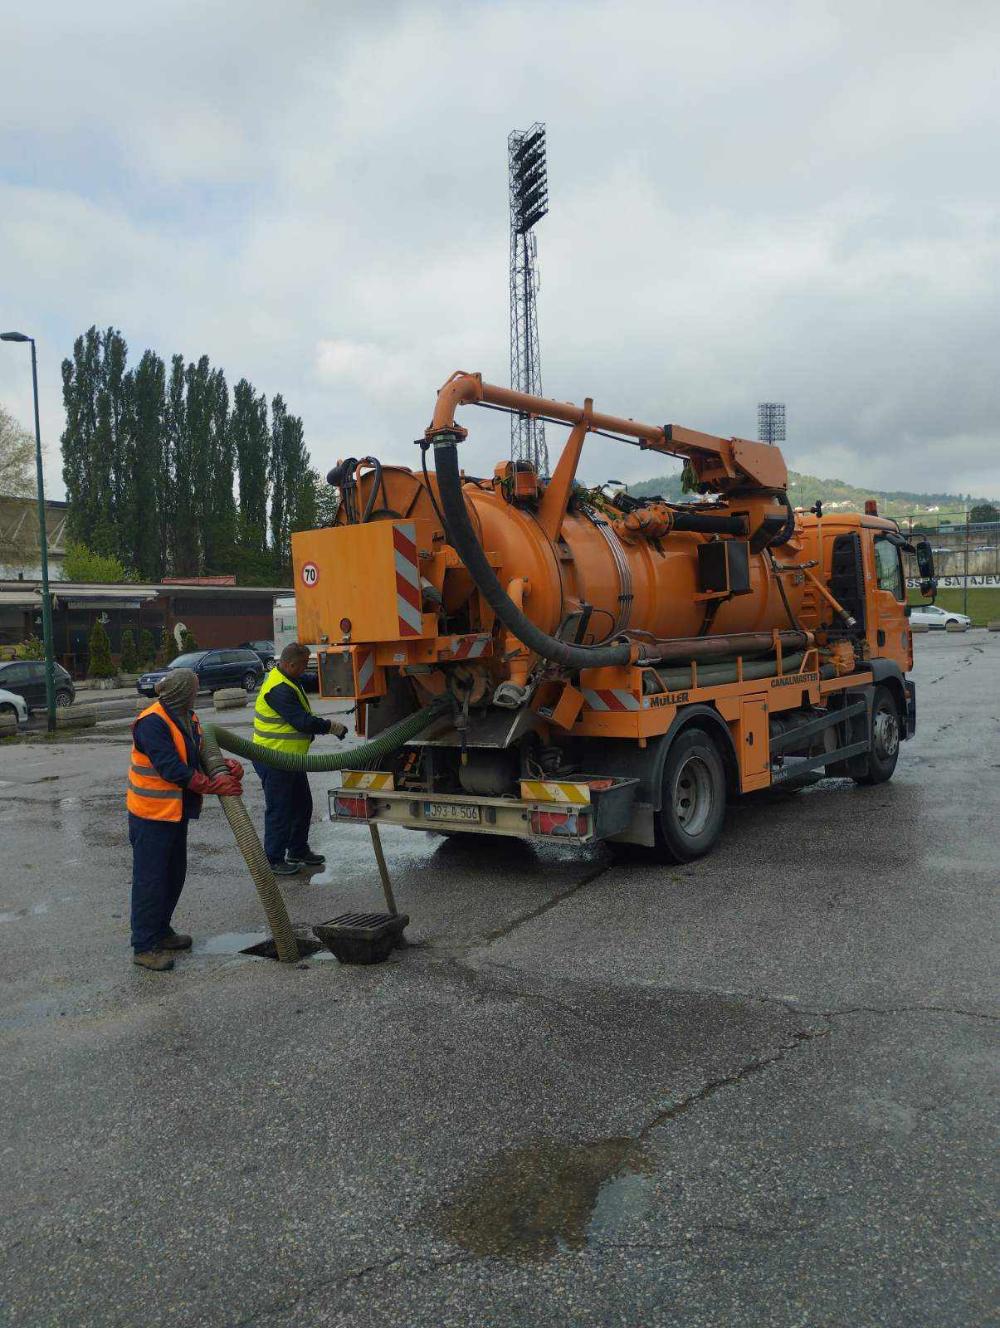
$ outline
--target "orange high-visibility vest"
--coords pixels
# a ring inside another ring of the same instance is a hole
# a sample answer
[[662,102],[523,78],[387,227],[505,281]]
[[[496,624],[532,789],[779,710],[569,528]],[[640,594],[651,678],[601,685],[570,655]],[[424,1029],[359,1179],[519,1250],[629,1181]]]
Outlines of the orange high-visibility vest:
[[[183,788],[162,778],[156,771],[150,758],[138,750],[133,742],[126,801],[128,811],[142,818],[161,821],[180,822],[183,816]],[[183,732],[158,700],[142,712],[132,725],[149,715],[157,715],[167,724],[180,760],[187,763],[188,755]],[[197,717],[192,713],[192,727],[196,742],[200,744],[201,728]]]

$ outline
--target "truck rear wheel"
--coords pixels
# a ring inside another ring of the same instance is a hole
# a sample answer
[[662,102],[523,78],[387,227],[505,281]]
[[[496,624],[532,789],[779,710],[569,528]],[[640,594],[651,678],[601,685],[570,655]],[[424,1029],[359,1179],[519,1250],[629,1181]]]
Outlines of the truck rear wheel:
[[691,727],[679,734],[667,752],[662,781],[662,805],[655,822],[657,856],[666,861],[688,862],[710,851],[720,834],[724,820],[726,800],[726,779],[722,759],[715,744],[703,728]]
[[872,706],[871,748],[867,758],[867,770],[865,774],[853,776],[856,783],[864,785],[878,784],[890,780],[897,764],[901,734],[900,716],[895,697],[889,688],[881,684],[875,688]]

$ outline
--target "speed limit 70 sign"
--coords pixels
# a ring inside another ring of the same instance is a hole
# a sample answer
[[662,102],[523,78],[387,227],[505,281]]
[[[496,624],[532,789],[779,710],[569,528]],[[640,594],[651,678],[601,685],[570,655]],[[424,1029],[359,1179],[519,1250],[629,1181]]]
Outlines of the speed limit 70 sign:
[[314,586],[318,583],[319,577],[319,570],[316,564],[312,562],[306,562],[301,569],[301,579],[304,585],[308,587]]

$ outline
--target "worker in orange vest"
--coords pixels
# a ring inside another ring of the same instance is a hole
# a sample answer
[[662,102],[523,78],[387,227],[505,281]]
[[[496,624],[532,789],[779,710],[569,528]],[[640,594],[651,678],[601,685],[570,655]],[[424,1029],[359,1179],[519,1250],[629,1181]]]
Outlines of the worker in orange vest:
[[203,795],[240,796],[243,771],[238,761],[226,760],[227,774],[209,778],[201,769],[199,757],[202,740],[201,725],[193,710],[199,683],[194,671],[184,668],[170,670],[155,688],[159,698],[139,715],[132,726],[133,740],[126,801],[133,858],[131,913],[133,963],[156,972],[174,968],[171,952],[191,948],[192,937],[174,931],[170,922],[185,882],[188,821],[199,817]]

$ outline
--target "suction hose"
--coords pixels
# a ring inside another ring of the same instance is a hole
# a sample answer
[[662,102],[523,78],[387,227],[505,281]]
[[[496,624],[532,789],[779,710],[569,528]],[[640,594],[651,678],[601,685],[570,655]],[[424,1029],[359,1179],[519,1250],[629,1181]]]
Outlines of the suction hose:
[[[387,729],[370,742],[357,747],[320,756],[307,756],[275,751],[257,744],[225,729],[212,725],[205,725],[201,763],[209,777],[226,772],[222,749],[275,768],[295,772],[321,772],[373,764],[399,748],[451,708],[450,700],[440,699]],[[241,797],[220,796],[219,800],[255,885],[281,962],[294,963],[301,957],[285,904],[256,831]]]
[[476,586],[505,627],[530,650],[549,661],[571,669],[593,668],[629,664],[633,646],[627,642],[598,646],[581,646],[562,641],[541,630],[512,602],[488,562],[469,518],[463,495],[457,455],[458,435],[451,432],[434,433],[435,467],[448,540],[469,572]]
[[319,755],[303,755],[269,749],[220,726],[208,725],[205,730],[219,747],[236,755],[283,771],[297,773],[318,773],[371,767],[406,743],[437,719],[452,711],[453,705],[451,698],[439,698],[429,705],[397,722],[366,743],[359,746]]

